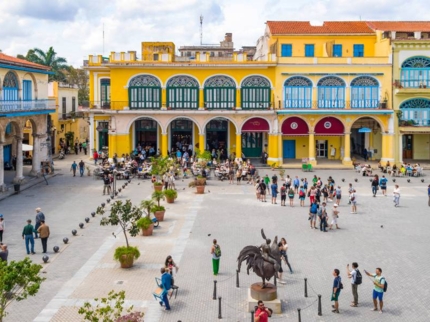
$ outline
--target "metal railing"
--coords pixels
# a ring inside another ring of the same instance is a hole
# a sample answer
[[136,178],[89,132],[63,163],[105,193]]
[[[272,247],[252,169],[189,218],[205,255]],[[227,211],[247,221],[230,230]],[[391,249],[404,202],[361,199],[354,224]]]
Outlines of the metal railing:
[[283,102],[279,101],[277,108],[284,109],[370,109],[387,108],[387,102],[382,102],[378,99],[369,99],[345,100],[320,100],[314,101],[302,99],[298,99],[296,100],[288,100]]
[[40,99],[42,100],[20,101],[0,101],[0,112],[5,112],[26,111],[47,110],[51,109],[56,110],[56,104],[55,100],[51,99]]
[[401,80],[397,79],[394,82],[393,86],[398,89],[407,88],[420,88],[424,89],[426,88],[430,89],[430,75],[427,76],[429,77],[419,77],[413,76],[415,77],[409,77],[407,76],[402,78]]

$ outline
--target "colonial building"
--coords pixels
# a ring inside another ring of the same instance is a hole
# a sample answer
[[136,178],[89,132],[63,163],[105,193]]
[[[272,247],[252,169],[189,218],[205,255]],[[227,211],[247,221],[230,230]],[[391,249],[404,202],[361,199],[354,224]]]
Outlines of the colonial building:
[[[401,71],[395,67],[413,56],[425,56],[427,29],[410,25],[403,30],[414,30],[413,39],[392,38],[393,33],[402,29],[398,23],[393,23],[388,29],[379,22],[326,22],[317,26],[307,22],[281,21],[268,21],[263,36],[258,39],[253,61],[248,60],[247,53],[232,53],[232,57],[216,57],[209,52],[195,52],[195,56],[174,57],[175,47],[173,43],[142,43],[142,60],[136,60],[136,52],[111,53],[108,60],[100,56],[90,56],[87,68],[90,72],[90,143],[98,150],[105,148],[111,153],[129,153],[139,144],[149,144],[161,149],[163,156],[179,144],[208,149],[223,147],[229,152],[243,153],[247,157],[258,157],[266,149],[269,155],[268,164],[285,164],[305,160],[314,165],[325,159],[351,166],[354,158],[360,159],[366,151],[369,159],[394,162],[400,160],[398,149],[408,147],[408,136],[397,137],[398,118],[405,122],[413,117],[428,122],[427,103],[428,70],[426,60],[408,61]],[[420,114],[411,114],[411,102],[402,108],[399,99],[411,94],[422,95]],[[408,74],[415,89],[403,88],[393,96],[393,70],[399,81],[394,84],[403,84]],[[414,49],[408,55],[396,53],[397,43],[402,41],[413,43]],[[414,136],[418,145],[427,137],[417,135],[429,129],[422,127],[418,129],[400,129]],[[424,65],[414,74],[410,68],[418,68],[418,64]],[[403,114],[395,113],[399,106]]]
[[[15,172],[15,182],[24,179],[23,168],[23,163],[32,164],[31,174],[36,175],[40,173],[41,161],[46,161],[48,154],[48,148],[51,144],[50,139],[51,130],[48,125],[48,114],[55,111],[55,102],[48,99],[48,80],[49,68],[20,59],[0,53],[0,189],[4,190],[4,174],[5,168]],[[23,154],[23,144],[27,144],[26,149],[27,153]]]
[[395,123],[397,130],[394,148],[396,161],[417,161],[430,159],[430,22],[372,22],[368,24],[378,33],[379,37],[391,43],[393,58],[393,104],[396,114]]

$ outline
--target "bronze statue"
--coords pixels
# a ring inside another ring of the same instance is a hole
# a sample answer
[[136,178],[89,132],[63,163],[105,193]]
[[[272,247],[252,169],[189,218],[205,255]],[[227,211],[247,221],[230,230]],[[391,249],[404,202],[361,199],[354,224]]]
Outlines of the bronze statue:
[[268,281],[274,276],[278,277],[278,272],[280,268],[281,262],[281,257],[276,236],[272,244],[270,239],[266,238],[263,228],[260,233],[265,241],[260,247],[252,246],[247,246],[243,248],[238,257],[238,271],[240,272],[242,262],[246,260],[247,268],[247,273],[249,276],[249,271],[252,267],[253,272],[258,276],[262,278],[263,288],[266,288],[266,280]]

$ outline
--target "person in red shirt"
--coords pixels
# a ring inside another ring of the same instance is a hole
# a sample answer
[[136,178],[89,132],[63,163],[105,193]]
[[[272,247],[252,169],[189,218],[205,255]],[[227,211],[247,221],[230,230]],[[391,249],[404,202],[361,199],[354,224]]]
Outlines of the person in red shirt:
[[263,301],[259,300],[258,303],[258,307],[256,311],[254,316],[255,318],[255,322],[268,322],[268,318],[271,317],[272,311],[264,306],[264,305]]
[[97,165],[97,163],[99,156],[96,150],[94,150],[93,154],[94,164]]

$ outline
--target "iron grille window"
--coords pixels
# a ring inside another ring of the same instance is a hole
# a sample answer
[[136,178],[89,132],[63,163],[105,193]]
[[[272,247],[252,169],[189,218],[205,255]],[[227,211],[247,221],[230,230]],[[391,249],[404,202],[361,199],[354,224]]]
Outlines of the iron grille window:
[[260,76],[249,76],[242,81],[241,90],[241,98],[242,100],[241,105],[242,109],[266,109],[270,107],[271,95],[271,89],[270,82],[267,78]]
[[377,80],[372,77],[366,76],[361,76],[354,79],[351,83],[351,108],[377,108],[379,105],[379,84]]
[[417,98],[415,99],[411,99],[404,102],[400,105],[400,109],[402,112],[402,120],[407,121],[412,121],[413,125],[426,126],[430,126],[430,100],[422,98]]
[[76,112],[76,97],[72,97],[72,112]]
[[187,76],[175,76],[168,81],[166,86],[167,92],[167,106],[171,108],[178,109],[197,109],[199,104],[199,85],[198,81],[191,77]]
[[149,75],[140,75],[131,79],[129,85],[129,105],[130,109],[157,109],[161,108],[161,84],[159,80],[153,76]]
[[318,88],[318,108],[345,108],[345,89],[346,85],[344,81],[340,78],[335,76],[329,76],[321,79],[317,84]]
[[110,79],[102,79],[100,80],[100,84],[101,92],[100,90],[101,96],[101,106],[103,107],[110,106]]
[[225,76],[213,76],[206,81],[204,85],[204,93],[205,107],[211,109],[221,109],[234,108],[236,105],[236,86],[235,82],[231,77]]
[[312,82],[307,78],[300,76],[295,76],[286,80],[284,84],[284,108],[312,108]]
[[9,71],[5,76],[3,82],[3,100],[8,101],[14,101],[18,100],[18,88],[19,90],[18,84],[18,80],[16,76],[13,72]]
[[31,101],[32,99],[32,84],[31,80],[23,80],[23,100],[26,101]]

